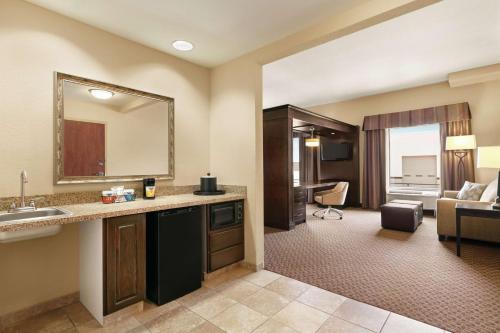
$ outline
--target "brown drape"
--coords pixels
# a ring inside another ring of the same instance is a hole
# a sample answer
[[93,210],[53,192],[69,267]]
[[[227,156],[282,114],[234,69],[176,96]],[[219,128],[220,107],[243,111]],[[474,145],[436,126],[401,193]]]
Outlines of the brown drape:
[[400,127],[408,127],[428,124],[461,121],[471,119],[471,115],[468,102],[427,108],[407,111],[369,116],[364,117],[363,131]]
[[468,154],[464,157],[464,178],[459,179],[458,164],[458,158],[455,156],[453,151],[445,151],[446,136],[451,136],[468,135],[472,134],[471,125],[471,120],[463,120],[461,121],[457,121],[442,123],[440,125],[441,147],[442,150],[441,155],[441,184],[442,190],[460,190],[465,180],[473,182],[475,181],[473,154],[473,150],[468,150]]
[[364,171],[363,172],[363,200],[362,204],[363,208],[378,209],[386,200],[386,173],[385,138],[386,134],[384,129],[382,129],[365,131]]

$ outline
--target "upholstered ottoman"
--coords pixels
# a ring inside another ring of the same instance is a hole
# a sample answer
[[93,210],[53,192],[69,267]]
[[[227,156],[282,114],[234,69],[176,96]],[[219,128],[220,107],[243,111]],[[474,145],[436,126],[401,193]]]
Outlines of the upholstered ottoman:
[[398,200],[393,200],[389,202],[391,203],[395,203],[412,205],[416,205],[418,206],[419,222],[421,223],[423,219],[423,203],[422,201],[410,200],[404,200],[396,199]]
[[390,229],[412,232],[414,232],[417,228],[420,223],[419,216],[419,206],[415,205],[396,203],[391,202],[381,206],[381,224],[383,228]]

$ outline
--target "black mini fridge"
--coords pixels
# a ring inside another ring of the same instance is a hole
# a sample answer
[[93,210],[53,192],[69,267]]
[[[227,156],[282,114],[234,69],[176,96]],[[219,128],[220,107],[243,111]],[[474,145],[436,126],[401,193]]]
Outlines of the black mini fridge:
[[157,304],[161,305],[201,288],[202,274],[202,210],[200,206],[190,207],[157,212],[147,213],[147,225],[146,229],[147,235],[146,282],[147,298]]

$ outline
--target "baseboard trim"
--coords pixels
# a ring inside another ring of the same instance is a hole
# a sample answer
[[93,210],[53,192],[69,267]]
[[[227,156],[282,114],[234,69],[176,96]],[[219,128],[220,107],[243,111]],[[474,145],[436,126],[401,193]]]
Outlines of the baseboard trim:
[[117,322],[126,318],[128,318],[138,313],[143,312],[144,308],[144,300],[139,302],[131,305],[110,314],[105,316],[104,318],[103,327],[105,327]]
[[264,269],[264,263],[256,264],[254,264],[246,262],[242,262],[241,265],[243,267],[253,271],[257,272]]
[[27,320],[33,317],[50,311],[55,310],[74,303],[79,301],[79,292],[69,294],[60,297],[30,306],[24,309],[19,310],[0,316],[0,331],[6,328],[14,325],[22,321]]

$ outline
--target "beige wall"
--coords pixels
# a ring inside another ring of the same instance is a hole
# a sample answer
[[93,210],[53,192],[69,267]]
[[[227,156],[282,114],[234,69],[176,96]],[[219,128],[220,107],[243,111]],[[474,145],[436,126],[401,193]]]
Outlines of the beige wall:
[[[209,160],[208,134],[210,78],[209,70],[107,33],[21,1],[13,0],[2,0],[0,14],[0,73],[2,129],[0,133],[0,156],[8,156],[10,163],[0,163],[0,196],[18,195],[18,175],[22,169],[27,169],[29,178],[28,194],[37,194],[96,188],[102,188],[102,185],[83,186],[54,186],[52,162],[53,150],[53,72],[58,71],[112,83],[175,98],[176,176],[174,183],[180,185],[196,183],[200,174],[208,170]],[[196,155],[196,163],[192,162]]]
[[211,172],[219,177],[222,184],[247,185],[247,203],[245,211],[245,260],[249,263],[255,265],[262,265],[264,258],[263,219],[262,196],[263,190],[262,167],[262,103],[258,96],[262,89],[262,67],[254,62],[245,60],[239,60],[215,69],[212,73],[211,88],[212,92],[210,126],[210,145],[211,149],[210,160]]
[[5,244],[0,244],[0,316],[7,313],[21,309],[61,296],[79,291],[79,228],[78,224],[63,226],[61,233],[50,237]]
[[[469,102],[472,115],[472,123],[473,133],[477,136],[477,146],[500,145],[500,80],[454,88],[450,88],[447,82],[440,83],[360,98],[348,101],[317,106],[307,108],[313,111],[349,123],[362,126],[364,116],[402,111],[463,102]],[[483,183],[489,182],[495,178],[497,174],[496,170],[486,169],[476,169],[476,180]],[[364,136],[362,131],[361,136],[361,157],[364,150]]]
[[[173,183],[179,185],[194,184],[209,167],[209,148],[208,137],[210,73],[207,69],[145,47],[18,0],[0,0],[0,143],[0,196],[19,195],[19,175],[22,168],[28,171],[27,195],[79,190],[99,189],[110,185],[74,186],[53,186],[53,72],[58,71],[121,85],[175,98],[176,178]],[[78,226],[65,226],[61,234],[51,238],[0,245],[0,315],[15,310],[78,290]]]

